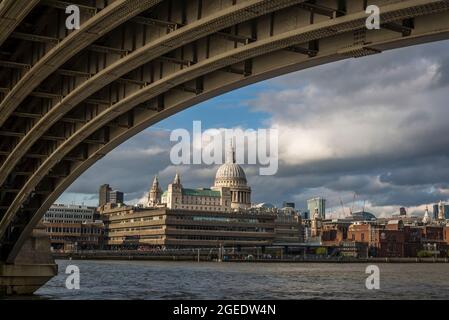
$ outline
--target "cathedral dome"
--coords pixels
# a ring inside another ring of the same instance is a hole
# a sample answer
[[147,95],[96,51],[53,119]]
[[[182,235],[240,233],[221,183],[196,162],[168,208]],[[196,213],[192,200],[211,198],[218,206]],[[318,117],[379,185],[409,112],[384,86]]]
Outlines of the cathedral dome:
[[233,189],[238,189],[241,191],[247,191],[251,189],[247,185],[247,180],[246,175],[242,167],[236,163],[235,149],[231,144],[231,148],[227,154],[226,161],[223,165],[220,166],[216,173],[214,187],[227,187]]
[[245,173],[242,167],[235,163],[226,163],[220,166],[216,174],[215,181],[215,186],[229,187],[236,186],[247,186],[247,181]]

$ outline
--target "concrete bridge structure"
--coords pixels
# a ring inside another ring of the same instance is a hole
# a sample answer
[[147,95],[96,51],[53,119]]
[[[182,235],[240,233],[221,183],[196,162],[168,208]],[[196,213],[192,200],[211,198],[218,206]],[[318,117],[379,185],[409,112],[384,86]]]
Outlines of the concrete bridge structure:
[[[387,50],[449,38],[449,0],[132,0],[1,0],[0,5],[0,291],[7,293],[31,293],[55,274],[56,269],[51,257],[44,252],[47,244],[42,230],[36,227],[46,210],[76,178],[117,146],[142,130],[167,117],[215,96],[259,81],[295,71],[348,58],[356,58],[380,53]],[[365,24],[368,14],[364,11],[368,5],[377,5],[380,9],[381,29],[368,31]],[[71,4],[79,5],[81,22],[78,30],[67,30],[65,8]]]

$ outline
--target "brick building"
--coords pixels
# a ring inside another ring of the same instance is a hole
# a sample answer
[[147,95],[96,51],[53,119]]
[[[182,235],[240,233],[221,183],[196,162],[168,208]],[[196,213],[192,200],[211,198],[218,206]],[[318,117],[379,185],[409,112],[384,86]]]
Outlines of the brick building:
[[382,257],[404,257],[404,247],[405,239],[403,230],[395,230],[393,227],[387,228],[375,224],[365,223],[354,224],[349,227],[348,232],[348,241],[367,243],[368,245],[368,252],[369,256]]
[[343,242],[347,240],[348,229],[352,222],[342,221],[331,221],[329,222],[324,222],[322,228],[322,233],[321,238],[323,245],[334,245],[338,246]]
[[[419,252],[423,250],[430,250],[434,252],[436,256],[445,257],[449,251],[449,227],[436,225],[426,226],[419,226],[405,225],[401,219],[392,219],[385,224],[361,223],[356,223],[351,225],[348,230],[347,241],[351,241],[355,243],[366,243],[368,246],[368,255],[378,257],[417,257]],[[323,240],[324,243],[330,239],[336,233],[334,232]]]

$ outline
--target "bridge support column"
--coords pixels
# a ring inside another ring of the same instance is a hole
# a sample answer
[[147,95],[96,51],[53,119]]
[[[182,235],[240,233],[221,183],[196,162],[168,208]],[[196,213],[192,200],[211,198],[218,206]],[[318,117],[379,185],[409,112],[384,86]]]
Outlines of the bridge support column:
[[0,262],[0,296],[19,295],[28,295],[33,293],[56,275],[58,270],[50,251],[50,242],[44,227],[40,225],[34,229],[30,237],[26,242],[13,264]]

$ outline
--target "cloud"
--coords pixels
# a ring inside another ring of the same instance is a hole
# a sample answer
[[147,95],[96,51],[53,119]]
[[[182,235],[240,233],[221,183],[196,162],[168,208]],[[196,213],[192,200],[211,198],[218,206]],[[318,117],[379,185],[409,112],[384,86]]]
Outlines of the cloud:
[[[252,99],[244,102],[254,115],[264,114],[266,126],[279,129],[279,172],[274,176],[258,176],[258,166],[244,166],[253,192],[252,201],[280,203],[285,200],[295,201],[299,207],[305,208],[307,197],[324,196],[333,212],[342,212],[340,200],[348,210],[357,192],[357,206],[366,208],[380,215],[390,214],[402,206],[411,207],[413,212],[422,211],[426,204],[449,199],[449,88],[449,41],[445,41],[387,52],[373,56],[342,61],[297,72],[265,82],[262,90],[252,92]],[[171,182],[176,171],[181,173],[183,184],[190,187],[211,187],[217,166],[173,166],[169,159],[170,144],[169,132],[162,129],[147,129],[118,148],[88,171],[68,190],[72,193],[95,194],[100,184],[107,183],[126,192],[126,200],[138,202],[148,189],[155,174],[159,174],[162,186]],[[187,121],[184,128],[191,129],[192,123]],[[221,119],[215,119],[218,124],[226,126]],[[201,118],[200,110],[196,118]]]
[[449,111],[447,107],[449,78],[449,42],[387,52],[377,56],[340,62],[292,74],[272,81],[273,90],[260,95],[248,103],[252,109],[272,113],[271,125],[280,130],[280,177],[296,177],[299,194],[310,194],[310,190],[332,197],[334,192],[356,192],[369,201],[371,207],[408,205],[413,206],[448,198],[446,194],[438,188],[447,188],[448,177]]

